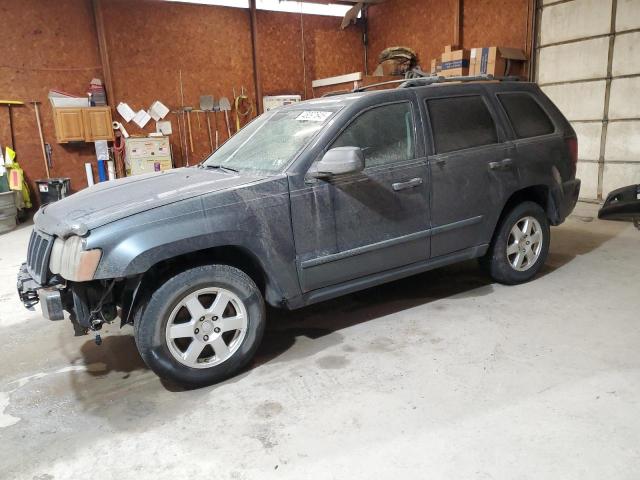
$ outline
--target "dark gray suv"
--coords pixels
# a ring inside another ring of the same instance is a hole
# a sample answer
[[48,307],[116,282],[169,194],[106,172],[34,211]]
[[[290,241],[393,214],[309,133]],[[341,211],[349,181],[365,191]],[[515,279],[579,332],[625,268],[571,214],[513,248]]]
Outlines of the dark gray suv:
[[40,301],[45,318],[59,321],[67,310],[78,335],[94,331],[120,317],[122,325],[132,323],[141,357],[159,376],[192,386],[211,384],[238,372],[254,356],[265,327],[265,303],[290,310],[473,257],[498,282],[513,284],[529,281],[542,268],[550,245],[549,226],[561,224],[577,203],[580,181],[576,179],[577,139],[569,123],[535,84],[509,81],[422,85],[417,81],[392,90],[353,93],[309,101],[272,111],[257,118],[200,165],[99,184],[39,210],[18,284],[19,295],[28,308]]

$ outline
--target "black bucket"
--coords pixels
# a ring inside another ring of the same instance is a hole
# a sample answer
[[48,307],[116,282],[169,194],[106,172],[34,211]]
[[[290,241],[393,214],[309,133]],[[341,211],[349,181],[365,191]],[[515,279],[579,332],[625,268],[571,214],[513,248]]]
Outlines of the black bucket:
[[53,178],[49,179],[36,180],[40,203],[40,205],[43,205],[57,201],[69,195],[70,193],[70,178]]

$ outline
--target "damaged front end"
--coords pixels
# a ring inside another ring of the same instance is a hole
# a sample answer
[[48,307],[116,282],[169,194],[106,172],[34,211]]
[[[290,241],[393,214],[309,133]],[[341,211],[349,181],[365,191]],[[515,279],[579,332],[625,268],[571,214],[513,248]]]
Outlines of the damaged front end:
[[86,250],[84,237],[73,235],[65,239],[54,237],[35,228],[32,233],[27,254],[27,262],[22,265],[18,273],[17,286],[19,296],[26,308],[33,310],[36,304],[40,303],[43,316],[50,320],[64,320],[64,311],[69,311],[76,335],[83,335],[91,331],[100,330],[105,323],[110,323],[118,317],[118,305],[123,299],[132,297],[132,281],[123,279],[93,280],[94,275],[101,257],[100,249]]

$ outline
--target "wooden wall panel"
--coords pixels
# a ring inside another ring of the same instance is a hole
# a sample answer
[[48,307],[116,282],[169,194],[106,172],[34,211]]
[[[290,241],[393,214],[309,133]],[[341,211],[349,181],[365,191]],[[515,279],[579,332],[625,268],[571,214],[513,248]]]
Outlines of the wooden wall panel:
[[[114,106],[123,101],[129,104],[135,111],[148,108],[154,100],[159,100],[172,110],[181,108],[180,84],[179,79],[181,70],[185,105],[198,109],[200,95],[226,96],[233,103],[233,87],[239,92],[243,85],[254,98],[251,36],[248,10],[233,8],[141,0],[103,0],[103,13],[116,99]],[[204,114],[191,113],[191,122],[194,152],[189,152],[190,164],[197,163],[210,153],[208,136]],[[186,165],[186,155],[181,156],[176,115],[170,114],[168,118],[173,124],[172,146],[176,165]],[[155,131],[155,122],[151,121],[142,131],[133,122],[125,125],[130,134]],[[221,142],[227,138],[223,114],[217,114],[217,121]],[[211,114],[212,129],[216,122]],[[234,115],[230,115],[230,121],[234,120]]]
[[[385,48],[398,45],[407,46],[416,50],[421,66],[427,71],[430,67],[431,59],[440,56],[444,46],[453,42],[455,37],[454,23],[455,5],[460,0],[397,0],[374,6],[369,9],[369,70],[375,69],[379,53]],[[530,45],[530,17],[532,0],[463,0],[461,40],[464,48],[469,48],[495,45],[517,47],[529,53]]]
[[481,47],[494,45],[520,48],[530,57],[531,27],[532,0],[465,0],[463,4],[463,47],[468,48]]
[[[2,0],[0,4],[0,18],[5,28],[4,38],[0,45],[0,99],[37,100],[41,102],[41,112],[45,141],[51,144],[53,149],[53,166],[51,176],[70,176],[73,190],[87,186],[83,163],[95,160],[94,146],[88,144],[62,145],[56,144],[52,111],[47,96],[49,89],[54,88],[84,96],[91,79],[102,75],[90,3],[85,0],[30,0],[10,1]],[[14,127],[16,142],[17,159],[23,168],[36,198],[33,180],[46,177],[34,112],[32,104],[14,109]],[[0,110],[0,144],[2,148],[11,142],[6,110],[3,106]]]
[[301,23],[299,14],[287,13],[278,13],[259,10],[257,14],[258,36],[258,54],[264,95],[271,95],[294,94],[304,95],[304,72]]
[[445,45],[453,43],[454,35],[454,0],[395,0],[371,7],[369,11],[369,61],[368,65],[370,74],[377,67],[379,53],[387,47],[398,46],[406,46],[415,50],[418,55],[419,63],[424,70],[429,70],[431,59],[441,54]]
[[335,17],[328,17],[308,15],[304,17],[305,45],[305,56],[307,68],[307,97],[312,99],[311,81],[316,79],[363,71],[364,67],[364,48],[362,42],[362,30],[356,26],[351,26],[344,30],[340,29],[341,18]]
[[[340,29],[340,18],[311,15],[304,15],[301,20],[300,14],[258,11],[259,59],[261,70],[264,95],[298,94],[305,98],[313,98],[311,82],[315,79],[363,71],[364,49],[361,38],[361,31],[359,27],[350,27],[344,31]],[[304,35],[304,51],[302,41]]]

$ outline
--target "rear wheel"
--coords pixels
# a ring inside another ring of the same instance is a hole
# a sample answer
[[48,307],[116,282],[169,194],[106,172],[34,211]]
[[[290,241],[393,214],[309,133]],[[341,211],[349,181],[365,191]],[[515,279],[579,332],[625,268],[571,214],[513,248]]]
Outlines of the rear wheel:
[[548,220],[544,211],[536,202],[522,202],[505,215],[497,228],[494,238],[486,255],[481,259],[480,263],[493,279],[503,284],[516,284],[529,281],[537,274],[545,263],[549,248],[550,240],[550,230]]
[[135,327],[135,338],[140,354],[150,368],[161,377],[189,386],[202,386],[218,382],[238,372],[253,356],[263,336],[265,321],[265,308],[261,293],[251,278],[236,268],[224,265],[211,265],[190,269],[171,278],[152,294],[141,315],[137,315]]

